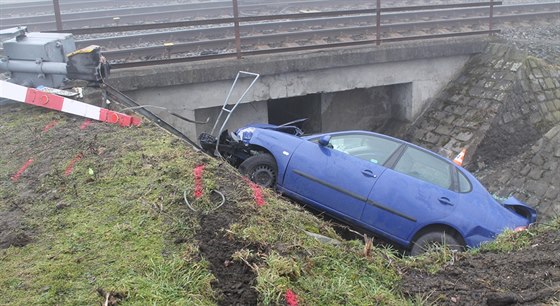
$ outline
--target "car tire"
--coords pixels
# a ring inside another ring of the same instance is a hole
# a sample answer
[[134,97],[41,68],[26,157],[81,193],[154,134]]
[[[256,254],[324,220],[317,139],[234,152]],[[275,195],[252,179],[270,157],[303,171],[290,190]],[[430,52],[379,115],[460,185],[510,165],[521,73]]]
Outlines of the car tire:
[[250,157],[241,163],[239,167],[239,171],[244,175],[248,177],[251,181],[263,187],[274,187],[276,183],[277,169],[276,162],[273,156],[267,153],[262,153]]
[[421,235],[413,242],[412,247],[410,251],[411,256],[416,256],[424,253],[431,248],[446,245],[450,250],[459,251],[463,251],[465,247],[463,243],[453,235],[449,233],[442,231],[431,231]]

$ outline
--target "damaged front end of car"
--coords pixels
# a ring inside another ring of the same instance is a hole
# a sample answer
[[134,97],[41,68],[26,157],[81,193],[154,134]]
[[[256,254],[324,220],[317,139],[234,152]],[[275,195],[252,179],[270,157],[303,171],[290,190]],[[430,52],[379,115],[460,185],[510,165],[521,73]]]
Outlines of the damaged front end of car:
[[230,133],[227,129],[220,134],[219,139],[207,133],[202,133],[199,137],[199,142],[203,150],[207,153],[214,156],[221,156],[227,161],[235,167],[239,167],[240,163],[252,155],[248,144],[241,141],[235,133]]
[[230,163],[230,164],[237,168],[242,162],[251,156],[257,154],[256,148],[251,145],[250,141],[256,128],[278,131],[300,137],[305,133],[296,125],[303,122],[307,119],[300,119],[280,125],[266,124],[253,124],[247,125],[239,129],[235,132],[231,133],[226,129],[221,133],[219,139],[207,133],[202,133],[199,137],[199,141],[201,146],[206,153],[216,156],[220,156]]

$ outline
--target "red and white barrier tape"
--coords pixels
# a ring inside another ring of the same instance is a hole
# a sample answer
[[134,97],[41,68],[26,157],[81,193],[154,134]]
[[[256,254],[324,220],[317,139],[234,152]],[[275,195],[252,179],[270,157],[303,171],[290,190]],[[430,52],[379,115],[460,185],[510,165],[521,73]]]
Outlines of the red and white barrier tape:
[[60,111],[96,120],[124,126],[140,125],[141,119],[122,113],[116,112],[85,103],[35,89],[26,87],[8,82],[0,80],[0,97],[37,106]]

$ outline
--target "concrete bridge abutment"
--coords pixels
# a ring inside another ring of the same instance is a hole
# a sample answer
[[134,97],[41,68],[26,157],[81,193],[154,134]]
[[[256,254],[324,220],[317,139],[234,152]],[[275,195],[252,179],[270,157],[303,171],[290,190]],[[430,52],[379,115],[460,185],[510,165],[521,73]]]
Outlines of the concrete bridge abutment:
[[[304,129],[309,133],[353,129],[375,130],[388,120],[413,121],[418,117],[445,85],[459,73],[471,55],[482,52],[489,41],[485,37],[466,38],[413,42],[375,46],[347,47],[326,50],[256,56],[240,60],[233,59],[118,70],[112,75],[109,83],[133,98],[140,104],[163,106],[187,117],[203,120],[210,117],[210,124],[195,126],[170,116],[165,112],[158,113],[163,119],[193,138],[200,133],[211,129],[238,71],[248,71],[260,74],[260,78],[233,114],[226,128],[235,129],[247,123],[260,122],[280,123],[299,118],[309,118]],[[249,83],[248,79],[240,81],[230,100],[235,102]]]

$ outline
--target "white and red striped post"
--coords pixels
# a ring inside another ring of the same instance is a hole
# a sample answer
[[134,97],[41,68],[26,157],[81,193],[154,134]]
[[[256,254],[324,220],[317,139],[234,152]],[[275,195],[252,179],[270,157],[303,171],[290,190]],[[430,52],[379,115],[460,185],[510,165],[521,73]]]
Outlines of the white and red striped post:
[[114,124],[118,124],[122,126],[137,126],[141,124],[141,119],[126,114],[113,111],[53,94],[11,83],[6,81],[0,80],[0,97],[37,106],[64,112],[96,120]]

